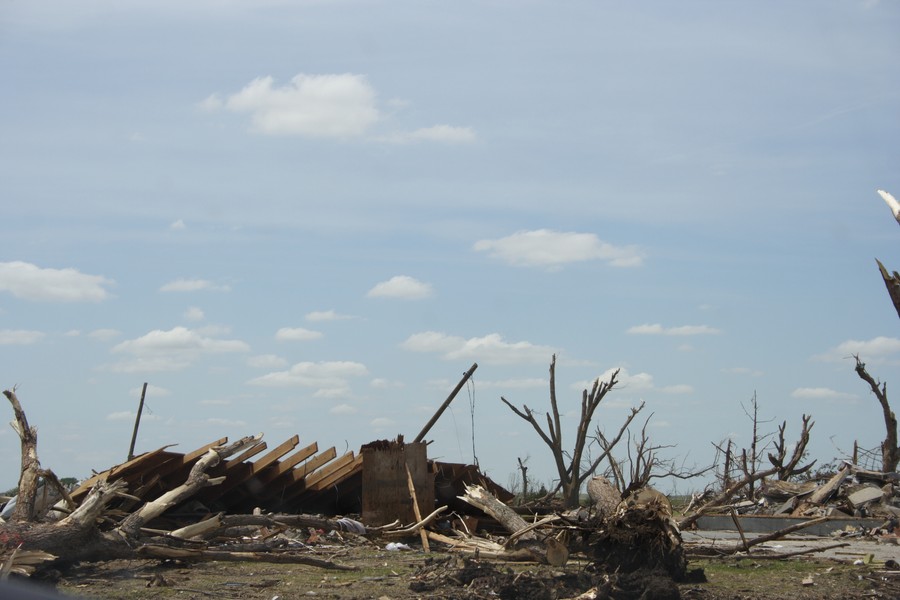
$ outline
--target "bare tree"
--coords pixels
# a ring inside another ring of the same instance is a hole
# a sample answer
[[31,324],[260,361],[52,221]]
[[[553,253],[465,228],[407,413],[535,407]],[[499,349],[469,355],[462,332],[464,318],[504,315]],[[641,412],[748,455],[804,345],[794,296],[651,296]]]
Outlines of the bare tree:
[[588,459],[588,446],[591,440],[589,436],[594,414],[604,397],[618,383],[617,378],[619,370],[615,370],[607,382],[598,378],[594,381],[591,391],[583,390],[580,415],[571,452],[565,449],[562,434],[562,420],[558,406],[555,385],[556,356],[554,353],[550,366],[550,398],[551,412],[546,414],[546,431],[541,425],[532,409],[523,405],[522,410],[503,397],[500,398],[514,413],[531,424],[534,429],[552,452],[559,479],[556,489],[562,491],[564,505],[569,508],[578,506],[580,489],[585,480],[590,477],[620,439],[634,418],[644,408],[644,403],[633,409],[607,448],[603,448],[601,453],[592,459]]
[[679,527],[684,528],[689,526],[710,509],[728,502],[737,493],[751,484],[767,477],[776,476],[782,480],[805,473],[811,469],[815,461],[803,466],[798,466],[806,455],[806,451],[810,438],[810,432],[814,424],[809,415],[802,415],[802,426],[800,435],[789,457],[787,453],[788,445],[785,438],[786,422],[779,426],[777,438],[773,444],[775,452],[769,452],[767,456],[772,467],[764,470],[755,470],[738,481],[734,482],[713,498],[682,518],[679,522]]
[[640,436],[633,439],[630,431],[627,432],[626,457],[618,458],[612,453],[612,446],[598,429],[596,439],[606,453],[609,466],[609,472],[623,499],[632,492],[649,485],[652,480],[661,478],[690,479],[701,475],[714,468],[714,464],[704,468],[687,468],[683,465],[677,466],[674,460],[661,458],[659,451],[675,446],[652,444],[647,433],[647,428],[653,413],[645,421],[641,429]]
[[875,380],[867,371],[865,365],[860,359],[858,355],[854,355],[856,363],[855,370],[859,377],[869,385],[870,391],[874,394],[882,409],[886,433],[886,437],[881,444],[882,460],[882,471],[887,472],[895,472],[900,461],[900,448],[898,448],[898,428],[897,419],[888,402],[886,384]]

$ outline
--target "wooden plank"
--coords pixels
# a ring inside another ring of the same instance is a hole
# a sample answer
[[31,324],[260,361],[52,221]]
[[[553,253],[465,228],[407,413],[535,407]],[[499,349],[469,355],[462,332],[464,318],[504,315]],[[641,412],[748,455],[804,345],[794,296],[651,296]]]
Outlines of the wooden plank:
[[317,441],[313,443],[297,451],[288,458],[277,463],[259,475],[259,480],[265,484],[271,483],[280,477],[285,475],[289,475],[291,470],[298,464],[306,460],[318,451]]
[[253,466],[253,473],[258,473],[276,461],[284,455],[294,449],[299,443],[299,436],[295,434],[293,437],[287,440],[252,464]]
[[248,449],[240,455],[226,462],[225,464],[226,470],[236,464],[244,462],[261,452],[267,448],[267,444],[264,441]]
[[291,478],[294,483],[303,480],[317,469],[324,465],[336,457],[336,450],[333,446],[291,471]]
[[330,463],[318,471],[306,477],[306,485],[307,489],[316,489],[316,484],[326,478],[337,470],[353,462],[354,458],[353,452],[352,451],[343,455],[338,459]]
[[362,455],[356,457],[345,465],[336,469],[332,472],[310,486],[313,491],[320,491],[338,483],[342,480],[357,472],[361,471],[362,467]]
[[74,500],[87,494],[93,486],[102,480],[112,481],[123,478],[132,477],[130,478],[140,477],[145,470],[157,468],[179,455],[164,451],[172,445],[168,445],[140,455],[127,462],[112,467],[102,472],[95,474],[81,483],[71,494]]
[[228,438],[224,437],[203,446],[189,453],[184,454],[182,461],[182,464],[188,464],[198,459],[206,453],[211,447],[227,444]]

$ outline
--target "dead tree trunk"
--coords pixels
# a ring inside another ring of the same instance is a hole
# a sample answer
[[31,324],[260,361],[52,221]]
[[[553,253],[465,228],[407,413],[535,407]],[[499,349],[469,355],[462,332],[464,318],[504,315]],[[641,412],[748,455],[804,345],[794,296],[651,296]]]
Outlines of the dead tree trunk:
[[898,428],[897,419],[889,404],[886,389],[886,383],[877,382],[867,371],[864,364],[856,354],[855,357],[856,363],[855,370],[859,377],[868,384],[870,389],[878,401],[882,409],[886,432],[886,436],[881,445],[882,457],[882,472],[895,472],[900,461],[900,448],[898,448]]
[[558,489],[562,490],[564,505],[569,508],[578,506],[580,489],[585,480],[591,476],[599,465],[604,460],[638,412],[643,408],[643,404],[632,412],[620,429],[611,446],[603,448],[603,452],[588,464],[583,464],[586,460],[591,423],[595,412],[604,397],[617,383],[618,370],[614,371],[608,381],[595,380],[590,392],[585,389],[582,394],[581,414],[578,423],[572,452],[568,454],[563,445],[562,432],[562,421],[557,401],[555,386],[555,375],[556,355],[553,355],[550,367],[550,398],[551,412],[546,415],[547,427],[546,432],[539,423],[532,409],[526,406],[520,409],[503,397],[500,398],[516,415],[530,423],[552,453],[559,478]]

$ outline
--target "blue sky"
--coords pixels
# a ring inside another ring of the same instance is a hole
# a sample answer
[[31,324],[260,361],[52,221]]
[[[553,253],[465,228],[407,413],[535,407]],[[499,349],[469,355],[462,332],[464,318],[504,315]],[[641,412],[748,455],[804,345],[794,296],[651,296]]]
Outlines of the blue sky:
[[[41,462],[62,476],[83,477],[125,459],[142,382],[150,385],[137,451],[175,443],[185,452],[215,439],[264,432],[271,446],[293,435],[344,451],[375,439],[415,436],[473,361],[480,364],[473,380],[431,432],[430,457],[479,465],[503,485],[523,457],[540,483],[553,479],[552,463],[537,435],[499,400],[546,410],[549,360],[556,352],[559,400],[573,428],[583,387],[618,367],[621,381],[598,413],[597,425],[609,433],[643,400],[651,437],[674,459],[707,464],[722,439],[748,446],[750,425],[743,408],[756,393],[763,419],[787,420],[790,438],[804,413],[814,416],[812,454],[822,462],[884,438],[880,409],[852,369],[857,352],[875,376],[891,383],[900,364],[898,323],[873,259],[900,270],[900,231],[875,189],[900,192],[900,4],[894,1],[613,3],[603,2],[152,1],[0,1],[0,202],[0,362],[4,389],[14,386],[38,432]],[[0,428],[0,488],[16,483],[20,447],[13,430]]]

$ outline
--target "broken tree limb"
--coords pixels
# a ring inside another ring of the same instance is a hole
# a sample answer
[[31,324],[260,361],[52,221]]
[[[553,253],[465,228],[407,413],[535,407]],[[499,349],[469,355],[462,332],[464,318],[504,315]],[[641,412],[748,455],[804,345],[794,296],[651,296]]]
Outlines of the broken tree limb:
[[[458,497],[467,503],[480,509],[498,521],[511,535],[525,529],[530,525],[512,509],[503,503],[479,485],[466,485],[465,494]],[[537,537],[532,530],[520,535],[521,541],[536,541]]]
[[351,571],[358,569],[356,567],[344,565],[291,552],[233,552],[214,550],[175,548],[168,546],[147,544],[138,549],[138,554],[147,557],[188,560],[193,561],[252,562],[259,562],[289,564],[303,564],[328,569]]
[[223,459],[240,452],[251,446],[256,445],[262,439],[262,433],[255,436],[247,436],[227,446],[219,446],[210,448],[204,456],[193,466],[185,483],[167,492],[155,500],[147,503],[127,518],[118,529],[127,536],[136,536],[141,528],[149,521],[206,487],[220,483],[225,478],[210,478],[206,471],[218,464]]
[[818,488],[807,498],[807,502],[817,505],[824,503],[839,487],[844,480],[850,473],[850,466],[844,465],[830,480]]
[[[404,537],[415,534],[417,531],[422,535],[428,535],[424,528],[449,507],[446,505],[437,509],[420,521],[408,527],[401,529],[384,529],[379,532],[384,537],[394,538]],[[422,545],[427,548],[427,545]]]
[[722,554],[734,554],[743,551],[749,552],[749,548],[756,545],[778,539],[796,531],[828,521],[831,517],[822,517],[789,526],[768,534],[730,546],[719,549]]

